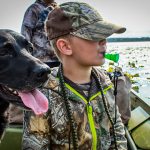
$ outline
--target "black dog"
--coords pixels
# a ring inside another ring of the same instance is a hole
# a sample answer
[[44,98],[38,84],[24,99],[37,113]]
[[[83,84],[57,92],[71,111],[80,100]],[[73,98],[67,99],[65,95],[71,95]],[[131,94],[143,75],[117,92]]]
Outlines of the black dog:
[[[40,92],[35,88],[41,86],[48,79],[48,75],[50,72],[50,68],[39,60],[32,56],[27,52],[31,52],[33,49],[32,44],[27,41],[24,37],[17,33],[11,30],[4,29],[0,29],[0,140],[7,123],[7,119],[4,117],[4,113],[8,107],[10,102],[11,103],[20,106],[27,109],[30,108],[37,114],[39,114],[46,110],[48,106],[47,99],[43,100],[43,96],[41,92]],[[39,103],[40,107],[38,105]]]

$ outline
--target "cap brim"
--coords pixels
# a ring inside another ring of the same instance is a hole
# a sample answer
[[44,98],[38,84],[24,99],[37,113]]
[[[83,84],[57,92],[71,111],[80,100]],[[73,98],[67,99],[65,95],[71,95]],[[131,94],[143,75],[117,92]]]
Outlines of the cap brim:
[[74,32],[73,31],[73,35],[74,35],[81,38],[94,41],[99,41],[103,39],[105,39],[110,36],[114,33],[121,34],[119,33],[123,33],[127,30],[125,29],[127,28],[119,26],[109,22],[105,21],[100,21],[96,22],[92,24],[85,26]]

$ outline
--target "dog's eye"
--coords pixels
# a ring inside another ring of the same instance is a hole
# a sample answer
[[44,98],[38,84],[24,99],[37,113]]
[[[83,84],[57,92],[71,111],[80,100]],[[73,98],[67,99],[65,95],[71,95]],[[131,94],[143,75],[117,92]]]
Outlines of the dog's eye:
[[31,46],[29,46],[28,52],[32,54],[33,52],[33,47]]

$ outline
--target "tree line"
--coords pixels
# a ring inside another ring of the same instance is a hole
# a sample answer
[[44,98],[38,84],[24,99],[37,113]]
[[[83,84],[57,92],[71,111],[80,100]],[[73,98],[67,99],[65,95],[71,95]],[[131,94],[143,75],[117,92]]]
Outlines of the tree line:
[[149,41],[150,41],[150,37],[126,37],[128,38],[124,37],[126,38],[108,38],[108,42],[135,42],[140,41],[138,42],[142,41],[140,42]]

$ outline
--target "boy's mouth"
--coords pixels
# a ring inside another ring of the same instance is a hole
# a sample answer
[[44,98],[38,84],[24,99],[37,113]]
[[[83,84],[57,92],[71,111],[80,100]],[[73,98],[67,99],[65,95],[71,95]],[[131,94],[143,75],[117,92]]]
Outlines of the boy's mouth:
[[104,51],[105,52],[100,52],[99,55],[100,58],[104,58],[106,52]]

